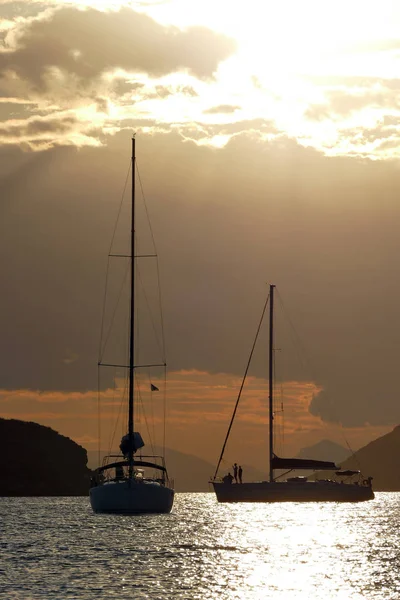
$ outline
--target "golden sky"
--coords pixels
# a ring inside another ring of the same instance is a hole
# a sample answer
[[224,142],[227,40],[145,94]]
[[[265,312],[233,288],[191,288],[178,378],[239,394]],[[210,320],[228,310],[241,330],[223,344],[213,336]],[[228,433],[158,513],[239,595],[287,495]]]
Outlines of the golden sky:
[[[27,142],[34,150],[56,144],[99,144],[102,137],[134,123],[148,132],[175,130],[185,139],[218,147],[225,145],[233,136],[256,129],[261,139],[270,140],[286,135],[327,155],[366,156],[374,159],[396,157],[399,110],[396,85],[398,69],[397,32],[400,21],[400,7],[389,1],[319,2],[315,0],[274,2],[254,0],[244,3],[224,0],[199,2],[182,0],[133,2],[79,0],[36,2],[3,2],[1,6],[3,42],[0,57],[0,69],[3,74],[3,121],[0,136],[2,143]],[[56,134],[50,141],[49,130]]]
[[[213,374],[193,370],[169,373],[167,384],[167,424],[166,445],[182,452],[194,454],[215,464],[218,458],[235,404],[241,381],[239,377],[223,373]],[[345,447],[350,443],[353,450],[386,433],[391,427],[367,425],[343,429],[340,425],[324,423],[320,417],[312,415],[309,411],[311,399],[319,391],[314,384],[306,382],[286,381],[282,386],[276,389],[275,448],[279,456],[293,456],[302,448],[313,445],[322,439],[329,439]],[[96,392],[35,392],[28,389],[0,392],[0,410],[3,417],[34,421],[46,425],[75,440],[89,450],[94,451],[98,449],[98,397]],[[245,386],[224,458],[233,462],[239,453],[241,462],[252,465],[261,470],[266,470],[268,417],[267,413],[268,381],[253,377],[249,377]],[[100,425],[101,449],[105,451],[116,451],[126,426],[126,389],[122,380],[117,380],[115,387],[102,391],[100,395]],[[152,444],[161,447],[163,443],[163,400],[164,380],[151,379],[159,387],[159,391],[150,394],[146,376],[141,382],[140,401],[135,425],[141,431],[148,451]],[[141,407],[146,405],[146,419]],[[285,412],[280,411],[281,401]]]
[[[170,438],[175,448],[215,458],[222,443],[268,281],[278,284],[309,347],[314,347],[314,372],[305,374],[292,362],[284,375],[286,449],[289,454],[326,437],[343,444],[338,426],[342,423],[354,449],[391,429],[400,419],[397,397],[398,314],[399,192],[399,47],[400,7],[392,1],[270,1],[181,0],[136,2],[108,1],[4,0],[0,2],[0,252],[7,258],[0,273],[2,294],[0,343],[3,360],[0,400],[0,415],[37,420],[73,437],[92,450],[96,444],[96,367],[105,259],[128,163],[131,131],[137,132],[138,160],[150,203],[162,260],[167,344],[170,355]],[[259,360],[237,434],[263,444],[259,415],[266,384],[264,367]],[[111,435],[106,412],[103,416],[104,440]],[[109,381],[102,394],[112,393]]]

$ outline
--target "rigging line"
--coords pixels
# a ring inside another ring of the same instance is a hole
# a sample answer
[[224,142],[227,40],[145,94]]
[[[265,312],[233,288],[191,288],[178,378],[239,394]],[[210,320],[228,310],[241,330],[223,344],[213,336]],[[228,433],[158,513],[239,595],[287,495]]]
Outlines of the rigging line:
[[[161,355],[163,360],[165,361],[165,356],[163,356],[164,344],[160,342],[156,327],[155,320],[153,317],[153,312],[152,312],[147,293],[141,277],[140,268],[138,264],[137,269],[137,273],[145,301],[152,326],[155,337],[156,342]],[[163,340],[160,341],[163,342]]]
[[284,456],[285,442],[285,422],[284,417],[285,419],[284,410],[284,406],[283,399],[284,397],[283,386],[281,383],[281,404],[282,426],[281,431],[282,431],[281,435],[282,441],[281,440],[282,448],[282,453]]
[[156,258],[157,279],[158,285],[159,306],[160,314],[162,337],[162,345],[163,359],[165,363],[166,361],[165,336],[164,321],[162,305],[161,284],[160,278],[159,263],[157,248],[149,214],[146,198],[143,187],[139,169],[138,160],[136,159],[135,163],[139,184],[141,191],[148,224],[151,237]]
[[[115,371],[114,369],[113,378],[113,392],[111,404],[112,408],[111,410],[113,414],[112,413],[113,420],[112,418],[112,422],[114,422],[114,428],[116,422],[114,418],[114,411],[115,391]],[[110,453],[112,448],[113,433],[111,428],[109,431],[109,437],[107,447],[107,452]]]
[[104,343],[103,347],[101,350],[99,358],[99,362],[102,362],[104,355],[105,349],[109,340],[116,315],[122,297],[122,293],[125,286],[129,271],[129,264],[128,264],[125,271],[125,274],[122,281],[118,295],[117,300],[111,319],[110,323]]
[[148,377],[148,382],[150,393],[150,410],[152,429],[152,433],[155,446],[157,442],[156,437],[155,425],[154,412],[154,402],[153,393],[151,387],[151,385],[150,370],[147,371]]
[[[134,379],[135,384],[134,388],[136,392],[134,395],[134,402],[136,407],[135,420],[135,426],[141,427],[141,420],[143,415],[151,445],[151,436],[148,429],[144,413],[144,408],[141,395],[140,382],[141,374],[139,370],[135,368]],[[142,331],[141,326],[139,299],[138,297],[135,303],[136,315],[135,319],[136,329],[134,334],[135,336],[135,364],[140,364],[141,336]],[[142,289],[145,288],[143,287],[140,275],[140,268],[136,256],[134,259],[136,264],[135,271],[135,289],[137,292],[138,286],[138,280],[140,281]],[[138,247],[139,245],[139,240],[135,235],[135,255],[139,253]]]
[[[116,422],[115,420],[114,428],[111,435],[109,445],[109,452],[111,452],[119,423],[123,420],[120,419],[122,410],[126,403],[125,400],[127,393],[127,379],[125,376],[124,381],[124,386],[120,400],[118,412]],[[115,379],[114,381],[114,394],[115,392]],[[115,400],[115,394],[114,397]]]
[[[280,410],[276,409],[274,411],[274,418],[279,412],[280,416],[282,413],[282,422],[276,422],[274,429],[274,444],[276,445],[280,444],[279,451],[283,453],[284,441],[284,431],[283,408],[283,377],[281,374],[280,363],[277,359],[277,352],[281,352],[281,348],[274,348],[273,361],[273,371],[274,373],[273,377],[274,387],[273,394],[274,402],[274,406],[276,406],[276,399],[279,393],[280,401]],[[279,392],[277,391],[279,386]]]
[[[273,413],[275,422],[274,433],[274,443],[275,447],[279,445],[279,451],[283,453],[283,438],[284,434],[283,413],[283,393],[282,378],[279,367],[279,362],[276,358],[276,353],[281,349],[274,349],[273,364],[273,379],[274,385],[273,394],[274,402]],[[280,409],[277,408],[277,401],[278,393],[280,398]],[[281,415],[282,413],[282,422],[279,416],[279,421],[275,419],[278,414]]]
[[105,284],[103,296],[102,314],[101,321],[100,335],[98,355],[99,361],[97,362],[101,362],[101,354],[103,338],[102,339],[103,334],[105,314],[107,295],[109,274],[110,256],[116,233],[117,227],[119,220],[122,208],[124,198],[131,168],[132,161],[130,158],[129,166],[120,202],[116,220],[115,219],[114,229],[112,235],[108,254],[106,272]]
[[[273,414],[273,418],[275,421],[275,417],[276,389],[277,372],[276,361],[276,350],[274,347],[273,352],[273,404],[272,408]],[[273,432],[274,436],[274,448],[277,442],[277,436],[276,425]]]
[[97,405],[98,429],[97,434],[98,432],[98,463],[99,467],[101,466],[100,462],[101,450],[100,445],[101,447],[101,413],[100,390],[100,367],[98,364],[97,373]]
[[230,433],[236,413],[241,395],[247,375],[256,344],[263,320],[264,316],[268,303],[270,295],[268,295],[263,308],[261,317],[253,344],[245,371],[240,388],[232,416],[225,439],[215,472],[214,477],[214,481],[217,475],[221,461],[222,461],[225,449]]
[[[283,302],[284,301],[277,290],[278,301],[279,300],[283,315],[284,315],[290,327],[290,331],[292,335],[293,344],[294,344],[300,363],[304,366],[306,365],[311,372],[310,366],[310,362],[307,351],[290,317]],[[312,373],[310,372],[311,377],[315,379]]]
[[109,272],[110,256],[108,256],[107,261],[106,273],[105,284],[103,295],[102,312],[100,329],[100,333],[98,351],[98,363],[100,363],[102,359],[103,336],[104,330],[104,325],[106,308],[108,284]]
[[142,410],[142,414],[143,418],[150,441],[150,444],[153,455],[155,455],[154,443],[153,442],[145,410],[144,409],[144,404],[142,398],[140,387],[138,382],[136,378],[136,387],[138,392],[139,402]]
[[163,401],[163,455],[165,459],[166,441],[166,423],[167,401],[167,370],[165,365],[164,368],[164,380]]
[[115,223],[113,232],[109,249],[109,254],[111,254],[111,252],[115,237],[118,223],[121,213],[124,198],[132,166],[132,159],[130,159],[129,164],[129,166],[124,186],[118,211],[117,216]]
[[[148,385],[148,390],[150,390],[150,413],[152,432],[151,438],[156,446],[156,436],[155,427],[154,410],[154,406],[153,393],[151,389],[151,381],[150,372],[148,369],[147,373]],[[143,410],[144,412],[144,407]]]
[[143,409],[142,402],[140,384],[139,380],[141,374],[136,370],[135,377],[135,391],[136,389],[135,398],[136,409],[135,412],[135,428],[141,428],[141,421]]
[[148,224],[152,240],[155,253],[156,255],[157,253],[157,248],[155,242],[155,240],[152,228],[146,199],[140,175],[138,163],[138,162],[137,158],[135,162],[137,177],[138,175],[138,179],[141,191],[143,200],[143,204],[145,209]]
[[[343,433],[342,435],[343,439],[347,446],[351,454],[351,457],[355,460],[356,464],[359,468],[360,472],[361,470],[361,465],[360,461],[357,456],[356,452],[350,447],[349,443]],[[345,460],[347,460],[346,458]]]
[[[342,426],[339,430],[340,434],[340,435],[350,452],[352,457],[353,458],[360,469],[361,471],[361,465],[356,453],[350,445],[350,444],[343,432]],[[340,421],[338,420],[341,426],[342,425]]]
[[156,263],[157,278],[158,286],[159,308],[160,313],[161,331],[162,355],[163,362],[166,363],[166,348],[165,335],[164,320],[163,307],[161,289],[160,273],[158,257],[157,256]]
[[[156,261],[157,282],[158,290],[158,298],[160,319],[161,331],[161,348],[158,334],[156,329],[155,324],[146,293],[144,293],[150,316],[156,341],[162,356],[162,360],[166,365],[166,352],[165,331],[162,299],[161,286],[160,272],[158,254],[154,234],[151,223],[146,197],[144,191],[139,169],[138,159],[135,163],[138,180],[141,191],[149,229],[153,245]],[[166,425],[166,367],[164,367],[164,378],[165,382],[163,396],[164,415],[163,436],[163,447],[165,455]]]
[[121,439],[127,432],[127,425],[126,425],[128,418],[128,409],[127,402],[129,386],[129,380],[127,374],[124,379],[124,387],[120,405],[120,414],[122,414],[122,417],[120,421],[120,429]]
[[[298,352],[298,347],[302,350],[306,358],[307,366],[310,376],[312,380],[317,381],[318,379],[315,374],[310,361],[307,355],[306,349],[301,340],[301,338],[293,324],[284,305],[281,297],[277,291],[277,293],[281,306],[282,310],[291,328],[293,335],[294,333],[293,339],[296,349]],[[344,442],[348,448],[359,467],[360,464],[355,452],[351,447],[341,428],[340,430],[340,434]],[[333,409],[336,414],[336,420],[340,423],[339,415],[335,409],[335,407],[333,404]],[[324,424],[326,429],[326,423],[321,419]],[[296,347],[296,341],[299,346]]]
[[[110,444],[113,446],[115,437],[117,433],[117,429],[120,428],[120,434],[119,438],[121,441],[126,433],[126,429],[124,429],[122,421],[126,423],[128,422],[127,408],[128,406],[127,398],[128,394],[128,379],[125,374],[122,380],[124,385],[119,388],[122,392],[120,395],[120,401],[117,419],[114,424],[114,428]],[[114,388],[116,388],[117,382],[116,374],[114,377]],[[116,449],[116,452],[122,452],[120,444]],[[124,327],[124,331],[128,332],[128,327]],[[126,355],[125,356],[125,364],[127,364]],[[124,419],[120,418],[122,413]],[[127,320],[127,317],[124,318]],[[125,278],[126,280],[126,273]]]

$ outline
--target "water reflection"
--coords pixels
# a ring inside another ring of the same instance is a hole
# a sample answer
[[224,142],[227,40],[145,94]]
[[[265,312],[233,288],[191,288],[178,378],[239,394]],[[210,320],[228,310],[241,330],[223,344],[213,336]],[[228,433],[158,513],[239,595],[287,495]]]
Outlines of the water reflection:
[[397,494],[378,494],[375,501],[358,504],[324,504],[218,505],[213,494],[178,494],[172,514],[130,517],[95,515],[90,509],[87,499],[1,499],[0,506],[2,525],[1,544],[5,587],[4,598],[33,599],[69,598],[92,599],[99,597],[162,600],[167,599],[204,600],[217,599],[230,600],[288,599],[397,599],[400,595],[400,566],[397,526],[399,515]]

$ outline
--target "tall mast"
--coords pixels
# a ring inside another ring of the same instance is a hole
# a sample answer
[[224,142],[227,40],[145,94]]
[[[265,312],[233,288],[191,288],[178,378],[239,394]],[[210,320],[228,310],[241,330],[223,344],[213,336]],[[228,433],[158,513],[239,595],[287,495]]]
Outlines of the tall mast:
[[275,285],[270,285],[270,295],[269,330],[269,453],[270,469],[269,478],[271,482],[274,480],[272,463],[273,459],[273,421],[274,417],[273,412],[273,344],[274,338],[273,334],[274,318],[274,291]]
[[135,139],[133,136],[132,140],[131,179],[132,177],[131,197],[131,259],[130,282],[130,331],[129,354],[129,401],[128,424],[129,448],[129,478],[132,478],[133,471],[134,437],[134,347],[135,311],[135,296],[134,292],[135,282]]

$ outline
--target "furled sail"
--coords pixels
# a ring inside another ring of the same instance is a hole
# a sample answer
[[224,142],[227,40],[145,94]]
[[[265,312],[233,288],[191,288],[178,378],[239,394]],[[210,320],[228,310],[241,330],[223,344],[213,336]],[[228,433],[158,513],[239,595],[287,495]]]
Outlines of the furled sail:
[[276,469],[291,470],[295,469],[310,470],[337,470],[338,468],[334,462],[317,460],[306,459],[290,458],[281,458],[273,454],[272,463],[272,469]]
[[[132,439],[132,450],[134,454],[138,450],[144,446],[144,443],[140,433],[134,431]],[[121,439],[120,448],[121,452],[125,457],[129,456],[130,444],[129,435],[127,434]]]

